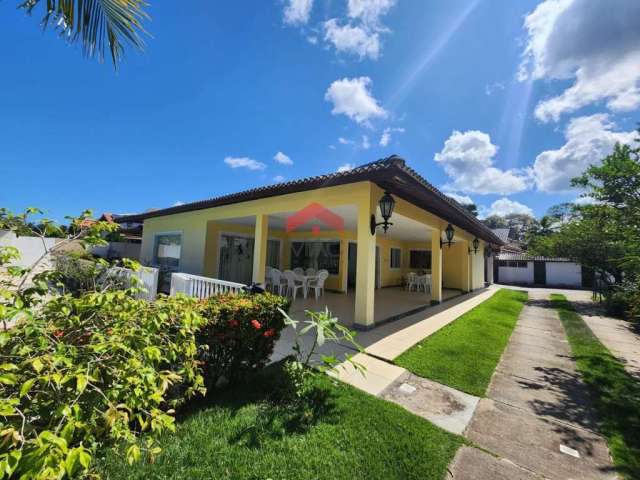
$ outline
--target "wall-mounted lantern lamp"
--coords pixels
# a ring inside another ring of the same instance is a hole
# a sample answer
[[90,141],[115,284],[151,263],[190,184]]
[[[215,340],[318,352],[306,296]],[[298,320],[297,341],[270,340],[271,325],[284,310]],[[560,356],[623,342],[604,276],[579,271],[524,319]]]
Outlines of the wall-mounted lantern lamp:
[[485,249],[484,251],[487,258],[491,257],[493,253],[492,247],[489,243]]
[[379,205],[383,219],[383,222],[376,222],[376,215],[372,213],[370,222],[371,234],[374,235],[375,231],[378,226],[382,226],[385,234],[390,226],[394,224],[388,221],[391,217],[395,206],[395,201],[393,197],[389,193],[385,191],[384,195],[379,201]]
[[473,250],[474,255],[475,253],[476,255],[479,249],[479,240],[476,236],[472,242],[473,249],[471,248],[469,248],[469,253],[470,255]]
[[441,249],[442,247],[445,243],[448,245],[449,249],[453,243],[455,243],[453,240],[455,232],[455,230],[453,226],[449,223],[445,230],[446,239],[448,240],[444,241],[440,238],[440,245]]

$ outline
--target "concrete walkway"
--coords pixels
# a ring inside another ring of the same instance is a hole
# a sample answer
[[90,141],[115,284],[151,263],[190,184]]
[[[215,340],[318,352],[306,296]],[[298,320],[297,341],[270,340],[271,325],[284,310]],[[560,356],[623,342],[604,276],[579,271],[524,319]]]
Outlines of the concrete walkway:
[[548,292],[529,290],[530,300],[523,310],[500,363],[494,375],[486,398],[482,399],[465,433],[469,439],[493,455],[465,447],[458,452],[450,468],[454,479],[530,479],[537,478],[560,479],[616,479],[605,440],[595,432],[595,424],[585,389],[576,370],[562,324],[548,301]]
[[607,349],[622,362],[627,371],[633,376],[640,380],[640,325],[634,325],[626,321],[606,316],[601,306],[592,302],[588,302],[572,301],[572,303],[594,334]]

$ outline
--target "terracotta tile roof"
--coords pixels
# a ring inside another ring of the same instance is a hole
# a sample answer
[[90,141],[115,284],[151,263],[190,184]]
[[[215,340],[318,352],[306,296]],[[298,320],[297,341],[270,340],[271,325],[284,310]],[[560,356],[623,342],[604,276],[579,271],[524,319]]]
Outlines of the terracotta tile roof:
[[392,154],[392,156],[359,166],[351,170],[310,177],[256,188],[172,207],[150,211],[138,214],[118,216],[113,219],[118,223],[139,222],[145,219],[204,209],[321,188],[364,181],[370,181],[416,205],[439,216],[454,225],[464,229],[488,242],[499,246],[505,244],[502,240],[460,204],[440,191],[406,164],[402,158]]
[[524,253],[501,253],[497,256],[498,260],[513,261],[535,261],[558,262],[571,262],[573,261],[567,258],[555,257],[533,256],[530,256]]

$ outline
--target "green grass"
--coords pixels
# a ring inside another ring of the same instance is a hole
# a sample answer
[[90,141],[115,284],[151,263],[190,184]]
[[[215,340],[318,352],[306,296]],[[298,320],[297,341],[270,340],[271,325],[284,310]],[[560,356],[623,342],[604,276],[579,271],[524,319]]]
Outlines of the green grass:
[[527,298],[527,292],[506,289],[502,289],[487,300],[410,349],[395,359],[395,363],[420,376],[425,377],[474,395],[484,396],[492,375],[498,363]]
[[249,382],[245,387],[214,394],[217,401],[202,406],[180,420],[176,433],[160,437],[162,453],[153,464],[146,462],[129,466],[116,454],[110,451],[99,463],[99,471],[106,479],[270,479],[286,480],[301,479],[441,479],[445,477],[446,468],[464,439],[448,433],[397,406],[342,384],[335,384],[325,377],[317,381],[318,390],[324,398],[312,422],[303,420],[296,410],[264,400],[272,390],[278,370],[270,367],[260,380]]
[[552,294],[551,298],[554,307],[558,312],[568,338],[577,367],[592,395],[593,403],[599,418],[601,433],[606,437],[617,471],[628,478],[640,479],[640,383],[629,374],[622,365],[597,338],[563,295]]

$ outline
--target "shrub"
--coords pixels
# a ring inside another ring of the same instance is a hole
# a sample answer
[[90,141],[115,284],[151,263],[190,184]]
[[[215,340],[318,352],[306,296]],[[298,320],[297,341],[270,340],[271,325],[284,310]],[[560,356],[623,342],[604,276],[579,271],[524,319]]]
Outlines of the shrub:
[[205,376],[208,385],[214,385],[223,378],[231,381],[241,379],[248,373],[265,366],[285,325],[280,309],[287,311],[291,302],[286,298],[267,293],[253,295],[245,293],[237,295],[226,295],[214,297],[201,302],[200,314],[207,319],[207,324],[198,331],[197,342],[204,346],[201,358],[204,364]]
[[0,373],[0,478],[60,478],[84,475],[90,471],[92,457],[100,446],[106,443],[124,445],[129,462],[137,460],[144,453],[152,457],[158,453],[151,436],[147,436],[143,452],[136,438],[143,431],[161,432],[174,429],[173,409],[186,399],[205,391],[198,363],[195,332],[205,322],[198,313],[198,301],[184,297],[161,298],[154,303],[134,299],[127,291],[85,294],[78,298],[67,295],[57,297],[31,313],[11,329],[0,333],[0,353],[3,358]]

